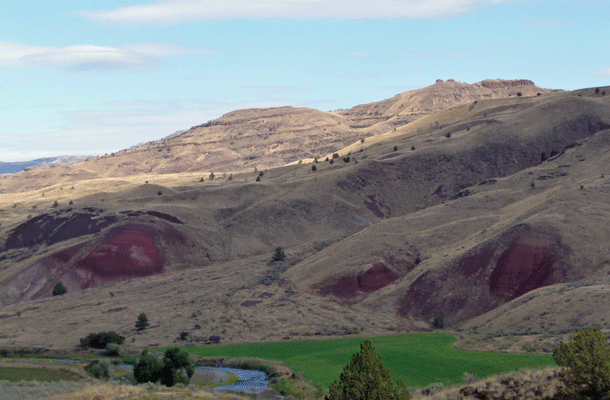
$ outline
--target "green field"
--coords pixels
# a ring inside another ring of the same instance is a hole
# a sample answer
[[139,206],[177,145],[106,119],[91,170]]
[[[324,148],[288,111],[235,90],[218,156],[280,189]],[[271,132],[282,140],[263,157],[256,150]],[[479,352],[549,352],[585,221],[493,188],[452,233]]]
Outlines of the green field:
[[68,372],[44,368],[14,367],[0,367],[0,380],[4,380],[18,382],[22,380],[31,381],[42,381],[46,382],[65,381],[77,381],[81,379],[79,376]]
[[[458,349],[452,346],[456,339],[451,335],[419,333],[376,337],[370,338],[386,367],[390,367],[394,380],[402,378],[409,387],[422,387],[434,382],[441,382],[447,385],[461,382],[464,372],[475,374],[480,378],[525,368],[538,369],[556,365],[550,355],[514,354],[491,352],[477,352]],[[343,366],[349,362],[352,355],[358,351],[363,338],[345,338],[341,339],[226,345],[211,345],[184,348],[191,354],[202,356],[238,357],[247,358],[251,357],[281,361],[294,370],[301,373],[316,385],[325,388],[338,378]]]

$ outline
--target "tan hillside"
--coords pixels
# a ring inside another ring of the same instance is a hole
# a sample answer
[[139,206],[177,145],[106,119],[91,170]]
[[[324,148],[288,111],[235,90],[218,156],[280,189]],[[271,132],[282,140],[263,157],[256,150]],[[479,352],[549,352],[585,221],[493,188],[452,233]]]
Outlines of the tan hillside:
[[[433,315],[444,310],[449,326],[480,330],[564,329],[594,321],[606,327],[604,299],[608,276],[608,199],[610,143],[610,96],[592,89],[517,96],[472,102],[436,112],[384,134],[353,143],[332,160],[216,175],[214,180],[197,172],[129,175],[107,179],[87,171],[82,164],[64,169],[64,176],[43,189],[23,191],[9,179],[1,180],[0,210],[0,345],[73,346],[88,332],[114,329],[128,336],[129,347],[172,344],[181,331],[189,331],[192,344],[218,333],[226,341],[276,340],[358,332],[368,335],[403,330],[428,329]],[[136,316],[146,311],[153,326],[138,334],[134,327]],[[53,285],[61,280],[69,289],[65,296],[51,297]],[[286,249],[285,261],[270,261],[276,245]],[[43,174],[53,169],[28,171],[32,187]],[[247,109],[224,117],[247,119]],[[189,131],[177,137],[185,142],[198,136]],[[321,112],[330,127],[333,117]],[[94,179],[76,180],[89,172]]]
[[384,101],[362,105],[340,112],[326,112],[305,108],[282,107],[278,108],[238,110],[227,114],[218,119],[169,136],[165,139],[144,144],[105,156],[92,158],[75,168],[58,166],[51,169],[34,168],[16,175],[0,175],[0,193],[29,191],[50,186],[50,182],[69,184],[74,182],[96,178],[122,178],[144,174],[153,175],[192,172],[198,172],[205,180],[211,172],[222,173],[262,170],[320,156],[325,157],[351,144],[372,136],[380,135],[437,111],[477,100],[515,96],[520,92],[525,96],[552,92],[536,86],[529,80],[490,80],[472,84],[450,81],[437,81],[434,85],[401,94]]

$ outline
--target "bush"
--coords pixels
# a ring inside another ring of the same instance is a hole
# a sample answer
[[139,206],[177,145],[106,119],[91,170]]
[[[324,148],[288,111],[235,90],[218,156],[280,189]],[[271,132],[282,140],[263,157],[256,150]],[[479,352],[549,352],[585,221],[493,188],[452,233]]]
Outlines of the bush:
[[435,329],[443,329],[444,327],[444,312],[442,311],[440,311],[435,317],[433,321],[432,326]]
[[412,146],[411,149],[413,152],[415,150],[415,146]]
[[104,349],[110,343],[115,343],[120,345],[125,341],[125,337],[120,335],[113,331],[109,331],[107,332],[91,333],[84,338],[80,338],[80,346],[85,349],[91,348]]
[[282,248],[283,247],[276,247],[274,254],[272,256],[272,260],[275,261],[282,261],[284,260],[286,256]]
[[398,149],[399,148],[395,145],[393,149],[393,151],[397,151]]
[[58,201],[55,201],[52,206],[53,208],[57,208],[59,205]]
[[85,367],[85,370],[97,379],[108,378],[115,374],[113,373],[111,364],[106,360],[95,360]]
[[140,313],[135,324],[137,331],[142,331],[148,327],[150,325],[148,321],[147,317],[145,313]]
[[560,378],[568,395],[580,398],[584,397],[600,399],[610,395],[610,348],[608,341],[599,328],[576,329],[570,336],[568,343],[561,342],[553,353],[553,358],[558,365],[565,368],[564,372]]
[[179,383],[188,384],[191,378],[194,373],[194,369],[188,357],[188,353],[184,350],[180,350],[177,346],[169,349],[165,352],[162,371],[161,372],[161,383],[167,386],[172,386]]
[[162,365],[154,356],[149,354],[147,350],[143,350],[140,359],[134,368],[134,378],[136,382],[140,383],[153,382],[158,382],[161,378]]
[[312,169],[311,167],[312,171],[314,171],[314,173],[317,169],[316,165],[312,165]]
[[121,351],[121,347],[119,344],[113,343],[108,343],[106,346],[106,354],[104,355],[111,357],[116,357],[120,356]]
[[211,172],[209,176],[209,179],[212,180],[213,180],[215,176],[213,172]]
[[67,289],[63,284],[62,282],[59,282],[54,286],[52,294],[54,296],[59,296],[64,294],[67,293]]
[[332,156],[333,159],[339,158],[339,154],[337,153],[333,153]]
[[344,367],[342,372],[338,381],[334,381],[329,388],[329,394],[325,396],[325,400],[363,400],[374,399],[405,400],[410,398],[410,394],[403,381],[399,380],[395,386],[391,379],[391,371],[383,365],[382,360],[377,354],[369,339],[365,339],[360,348],[360,352],[353,355],[350,363]]
[[521,97],[522,95],[521,91],[520,93],[519,91],[517,94],[518,97]]

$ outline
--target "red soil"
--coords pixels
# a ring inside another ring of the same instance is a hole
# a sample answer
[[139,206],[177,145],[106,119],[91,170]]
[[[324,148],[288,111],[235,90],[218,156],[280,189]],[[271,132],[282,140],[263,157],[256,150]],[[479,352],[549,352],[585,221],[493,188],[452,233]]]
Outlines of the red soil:
[[115,236],[97,246],[83,258],[76,263],[75,267],[69,274],[70,283],[77,284],[83,289],[101,285],[108,282],[120,281],[163,273],[163,260],[156,248],[154,242],[154,231],[144,226],[136,226],[117,232]]
[[383,262],[377,262],[370,268],[364,272],[357,275],[349,275],[338,278],[334,283],[323,286],[318,292],[322,295],[327,295],[331,294],[337,297],[347,299],[355,297],[359,292],[366,293],[373,292],[382,288],[393,282],[398,278],[398,274],[393,271]]
[[489,286],[491,294],[500,297],[513,299],[537,288],[554,283],[553,274],[556,257],[552,249],[552,242],[548,240],[528,237],[520,237],[501,255],[494,270],[491,275]]

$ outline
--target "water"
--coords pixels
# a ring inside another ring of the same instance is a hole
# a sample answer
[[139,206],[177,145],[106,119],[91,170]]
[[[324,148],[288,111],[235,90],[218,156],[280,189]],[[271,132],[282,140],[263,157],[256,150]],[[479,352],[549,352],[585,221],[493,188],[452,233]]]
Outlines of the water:
[[264,372],[256,370],[247,370],[234,368],[216,367],[195,367],[198,368],[212,370],[218,370],[233,373],[241,380],[239,382],[232,384],[214,387],[214,390],[231,390],[249,392],[255,392],[268,389],[269,380]]

